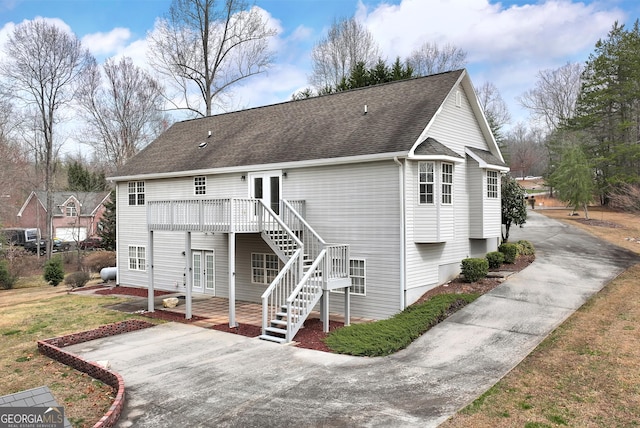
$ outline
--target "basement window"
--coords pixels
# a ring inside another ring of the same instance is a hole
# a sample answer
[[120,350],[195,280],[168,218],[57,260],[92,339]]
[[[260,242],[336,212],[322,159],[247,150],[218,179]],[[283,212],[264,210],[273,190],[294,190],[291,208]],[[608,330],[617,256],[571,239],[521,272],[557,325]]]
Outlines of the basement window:
[[259,284],[269,284],[277,277],[280,267],[278,257],[274,254],[258,253],[251,253],[251,261],[252,283]]

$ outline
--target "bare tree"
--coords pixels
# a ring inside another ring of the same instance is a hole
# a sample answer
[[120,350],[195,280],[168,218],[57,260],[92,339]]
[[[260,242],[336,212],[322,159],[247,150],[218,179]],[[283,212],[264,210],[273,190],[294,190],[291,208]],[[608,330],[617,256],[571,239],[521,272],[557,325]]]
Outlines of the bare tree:
[[518,99],[521,105],[530,111],[533,118],[544,127],[546,133],[551,133],[559,126],[564,124],[575,115],[576,102],[580,92],[582,70],[583,66],[578,63],[569,63],[557,69],[551,69],[543,70],[538,73],[538,79],[534,88],[522,94]]
[[0,96],[0,226],[5,226],[13,222],[20,203],[24,201],[27,192],[24,187],[25,171],[28,171],[28,159],[25,152],[18,143],[18,128],[20,117],[8,97]]
[[371,68],[380,57],[379,48],[370,32],[358,21],[354,17],[335,20],[328,32],[327,36],[316,43],[312,50],[312,74],[308,80],[319,92],[338,87],[344,80],[348,79],[352,69],[357,63],[362,62],[365,68]]
[[547,154],[544,140],[538,130],[530,130],[522,123],[517,123],[505,137],[504,141],[509,155],[509,164],[511,172],[514,177],[518,176],[523,177],[529,175],[539,176],[543,174],[547,166]]
[[117,63],[112,57],[106,61],[103,67],[105,80],[103,80],[100,68],[94,61],[84,79],[83,84],[78,93],[78,100],[89,127],[88,135],[98,137],[93,141],[89,141],[97,153],[105,158],[112,167],[119,167],[153,139],[161,128],[158,124],[164,120],[161,110],[163,102],[161,85],[149,74],[135,65],[130,58],[124,57]]
[[463,50],[451,44],[446,44],[440,48],[436,42],[426,42],[418,48],[414,50],[408,58],[408,62],[414,70],[414,73],[419,76],[423,76],[445,72],[463,68],[466,66],[466,61],[467,53]]
[[511,116],[507,106],[502,97],[497,87],[492,82],[486,82],[476,89],[477,96],[482,109],[496,139],[500,141],[502,140],[502,128],[511,121]]
[[[74,98],[76,86],[81,76],[86,70],[92,59],[88,51],[82,47],[79,38],[42,19],[20,23],[9,36],[4,49],[5,57],[0,66],[0,71],[6,78],[12,92],[16,98],[22,101],[38,113],[39,130],[42,138],[45,168],[45,190],[47,194],[47,233],[51,238],[53,208],[51,193],[55,162],[55,152],[61,143],[57,143],[55,129],[61,118],[61,108],[71,103]],[[47,257],[51,256],[51,239],[47,251]]]
[[276,31],[268,27],[268,23],[257,7],[249,8],[245,0],[173,0],[166,18],[160,20],[156,30],[150,35],[149,54],[150,61],[160,73],[170,78],[174,89],[178,91],[176,95],[167,97],[174,109],[190,111],[198,116],[211,116],[214,103],[223,103],[223,96],[228,95],[231,87],[246,78],[264,72],[273,61],[273,54],[269,49],[269,38],[275,35]]

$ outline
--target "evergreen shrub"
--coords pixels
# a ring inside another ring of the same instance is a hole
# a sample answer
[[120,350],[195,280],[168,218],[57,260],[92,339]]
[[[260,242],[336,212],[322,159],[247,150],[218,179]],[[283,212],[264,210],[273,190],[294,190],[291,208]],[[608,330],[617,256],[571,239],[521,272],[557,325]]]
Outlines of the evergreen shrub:
[[519,240],[516,244],[518,247],[518,254],[521,255],[534,255],[535,253],[535,249],[533,245],[529,241],[525,240]]
[[488,262],[488,265],[490,269],[496,269],[500,267],[504,262],[505,259],[504,254],[498,251],[493,251],[495,252],[490,252],[486,254],[486,258]]
[[10,272],[7,261],[5,260],[0,260],[0,288],[8,290],[13,288],[18,278]]
[[489,265],[489,261],[485,258],[467,258],[462,260],[461,266],[461,270],[463,275],[466,282],[474,282],[479,280],[487,276]]
[[64,273],[63,262],[62,258],[57,256],[53,257],[45,263],[43,276],[45,280],[52,286],[56,286],[61,283],[64,279]]
[[499,246],[498,250],[504,254],[504,262],[507,264],[511,264],[515,263],[515,261],[518,255],[518,246],[513,243],[504,243]]

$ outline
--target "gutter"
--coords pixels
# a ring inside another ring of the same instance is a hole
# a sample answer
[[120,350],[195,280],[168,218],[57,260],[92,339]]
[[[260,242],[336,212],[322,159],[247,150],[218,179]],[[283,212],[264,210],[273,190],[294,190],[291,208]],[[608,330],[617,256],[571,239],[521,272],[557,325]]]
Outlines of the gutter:
[[400,311],[404,310],[406,306],[405,292],[406,286],[406,229],[405,224],[406,220],[405,209],[405,186],[404,167],[404,163],[399,161],[398,156],[394,156],[394,162],[399,166],[399,170],[400,208],[400,287]]

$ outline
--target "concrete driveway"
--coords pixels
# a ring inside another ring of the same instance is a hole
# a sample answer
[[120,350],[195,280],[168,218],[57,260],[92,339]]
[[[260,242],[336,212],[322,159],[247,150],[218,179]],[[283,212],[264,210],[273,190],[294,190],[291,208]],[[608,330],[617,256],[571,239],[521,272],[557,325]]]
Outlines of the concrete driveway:
[[590,297],[626,268],[640,261],[639,257],[578,230],[531,211],[527,225],[512,231],[511,241],[527,238],[537,247],[537,259],[532,265],[432,329],[406,349],[392,356],[381,358],[358,358],[284,346],[192,326],[170,323],[139,331],[76,345],[67,349],[93,361],[107,361],[125,379],[127,403],[120,422],[121,427],[275,427],[325,426],[330,427],[423,427],[436,426],[483,393],[513,368],[550,333]]

